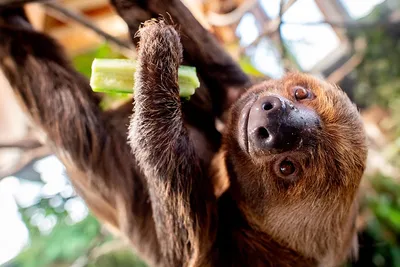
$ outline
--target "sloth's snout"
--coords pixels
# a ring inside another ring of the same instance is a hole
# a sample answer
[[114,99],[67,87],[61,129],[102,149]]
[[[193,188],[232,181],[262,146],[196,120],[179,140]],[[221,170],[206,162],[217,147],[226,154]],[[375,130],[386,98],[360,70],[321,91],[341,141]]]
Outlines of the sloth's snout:
[[297,108],[291,101],[281,96],[273,95],[260,97],[253,105],[250,110],[247,129],[249,145],[249,149],[256,151],[260,151],[272,153],[279,153],[300,147],[303,139],[312,127],[319,123],[319,117],[313,112]]

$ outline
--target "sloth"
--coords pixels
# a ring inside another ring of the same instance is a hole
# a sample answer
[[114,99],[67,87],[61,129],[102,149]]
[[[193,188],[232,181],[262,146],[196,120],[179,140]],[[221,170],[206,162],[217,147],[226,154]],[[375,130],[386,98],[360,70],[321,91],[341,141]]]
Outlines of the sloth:
[[113,112],[101,111],[86,79],[75,71],[56,42],[47,36],[33,30],[21,10],[0,11],[0,67],[23,108],[45,135],[47,143],[64,164],[75,188],[97,218],[128,240],[136,253],[152,266],[338,266],[357,253],[357,236],[355,224],[357,212],[357,193],[365,167],[367,152],[366,139],[362,122],[357,108],[340,88],[307,74],[291,73],[280,79],[261,82],[249,88],[230,106],[218,153],[210,152],[207,140],[186,121],[187,115],[183,113],[184,101],[179,97],[178,68],[182,61],[182,45],[177,30],[162,20],[146,22],[139,31],[138,66],[135,76],[134,101]]
[[[356,195],[364,171],[367,151],[363,126],[357,109],[342,90],[335,86],[306,74],[292,73],[278,80],[271,80],[252,86],[235,102],[230,110],[221,148],[208,171],[204,169],[182,119],[181,104],[178,96],[177,69],[181,61],[182,49],[178,33],[171,27],[162,22],[149,22],[140,30],[139,67],[136,76],[134,115],[131,120],[129,138],[133,153],[148,182],[157,235],[163,253],[172,265],[205,266],[329,266],[343,262],[350,254],[355,244],[355,216],[357,212]],[[209,180],[212,185],[213,196],[204,189]],[[183,262],[175,263],[186,256]]]

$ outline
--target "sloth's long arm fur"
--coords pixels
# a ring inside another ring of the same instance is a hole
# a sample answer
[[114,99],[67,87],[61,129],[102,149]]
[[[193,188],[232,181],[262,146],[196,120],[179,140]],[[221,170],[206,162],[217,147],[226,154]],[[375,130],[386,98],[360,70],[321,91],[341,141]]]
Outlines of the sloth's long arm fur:
[[212,246],[213,234],[210,230],[217,216],[216,211],[216,203],[206,166],[197,155],[195,147],[184,124],[177,80],[177,72],[182,56],[182,49],[179,36],[173,27],[160,20],[160,23],[151,22],[140,30],[140,38],[138,60],[138,68],[135,74],[135,112],[130,125],[130,142],[135,156],[147,180],[156,225],[157,235],[161,243],[162,252],[171,266],[182,266],[190,261],[190,257],[197,254],[206,255]]

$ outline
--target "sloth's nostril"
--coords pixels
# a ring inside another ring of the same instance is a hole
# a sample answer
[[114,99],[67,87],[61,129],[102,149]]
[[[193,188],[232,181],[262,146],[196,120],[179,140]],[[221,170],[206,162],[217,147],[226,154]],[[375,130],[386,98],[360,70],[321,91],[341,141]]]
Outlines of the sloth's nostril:
[[273,108],[273,104],[269,102],[264,103],[262,105],[262,109],[267,111],[272,109]]
[[267,139],[271,136],[270,135],[268,131],[265,127],[260,127],[258,130],[258,136],[262,139]]

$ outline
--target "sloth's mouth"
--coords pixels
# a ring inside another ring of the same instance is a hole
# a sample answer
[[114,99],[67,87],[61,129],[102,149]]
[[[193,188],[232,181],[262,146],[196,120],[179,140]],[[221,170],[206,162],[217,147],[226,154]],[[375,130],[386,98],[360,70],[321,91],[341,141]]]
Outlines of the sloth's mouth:
[[238,138],[240,147],[248,154],[250,153],[249,150],[249,144],[248,129],[247,131],[248,126],[249,116],[252,106],[256,101],[258,97],[258,95],[254,94],[252,94],[245,98],[245,103],[239,115],[240,116],[239,120],[238,133]]

